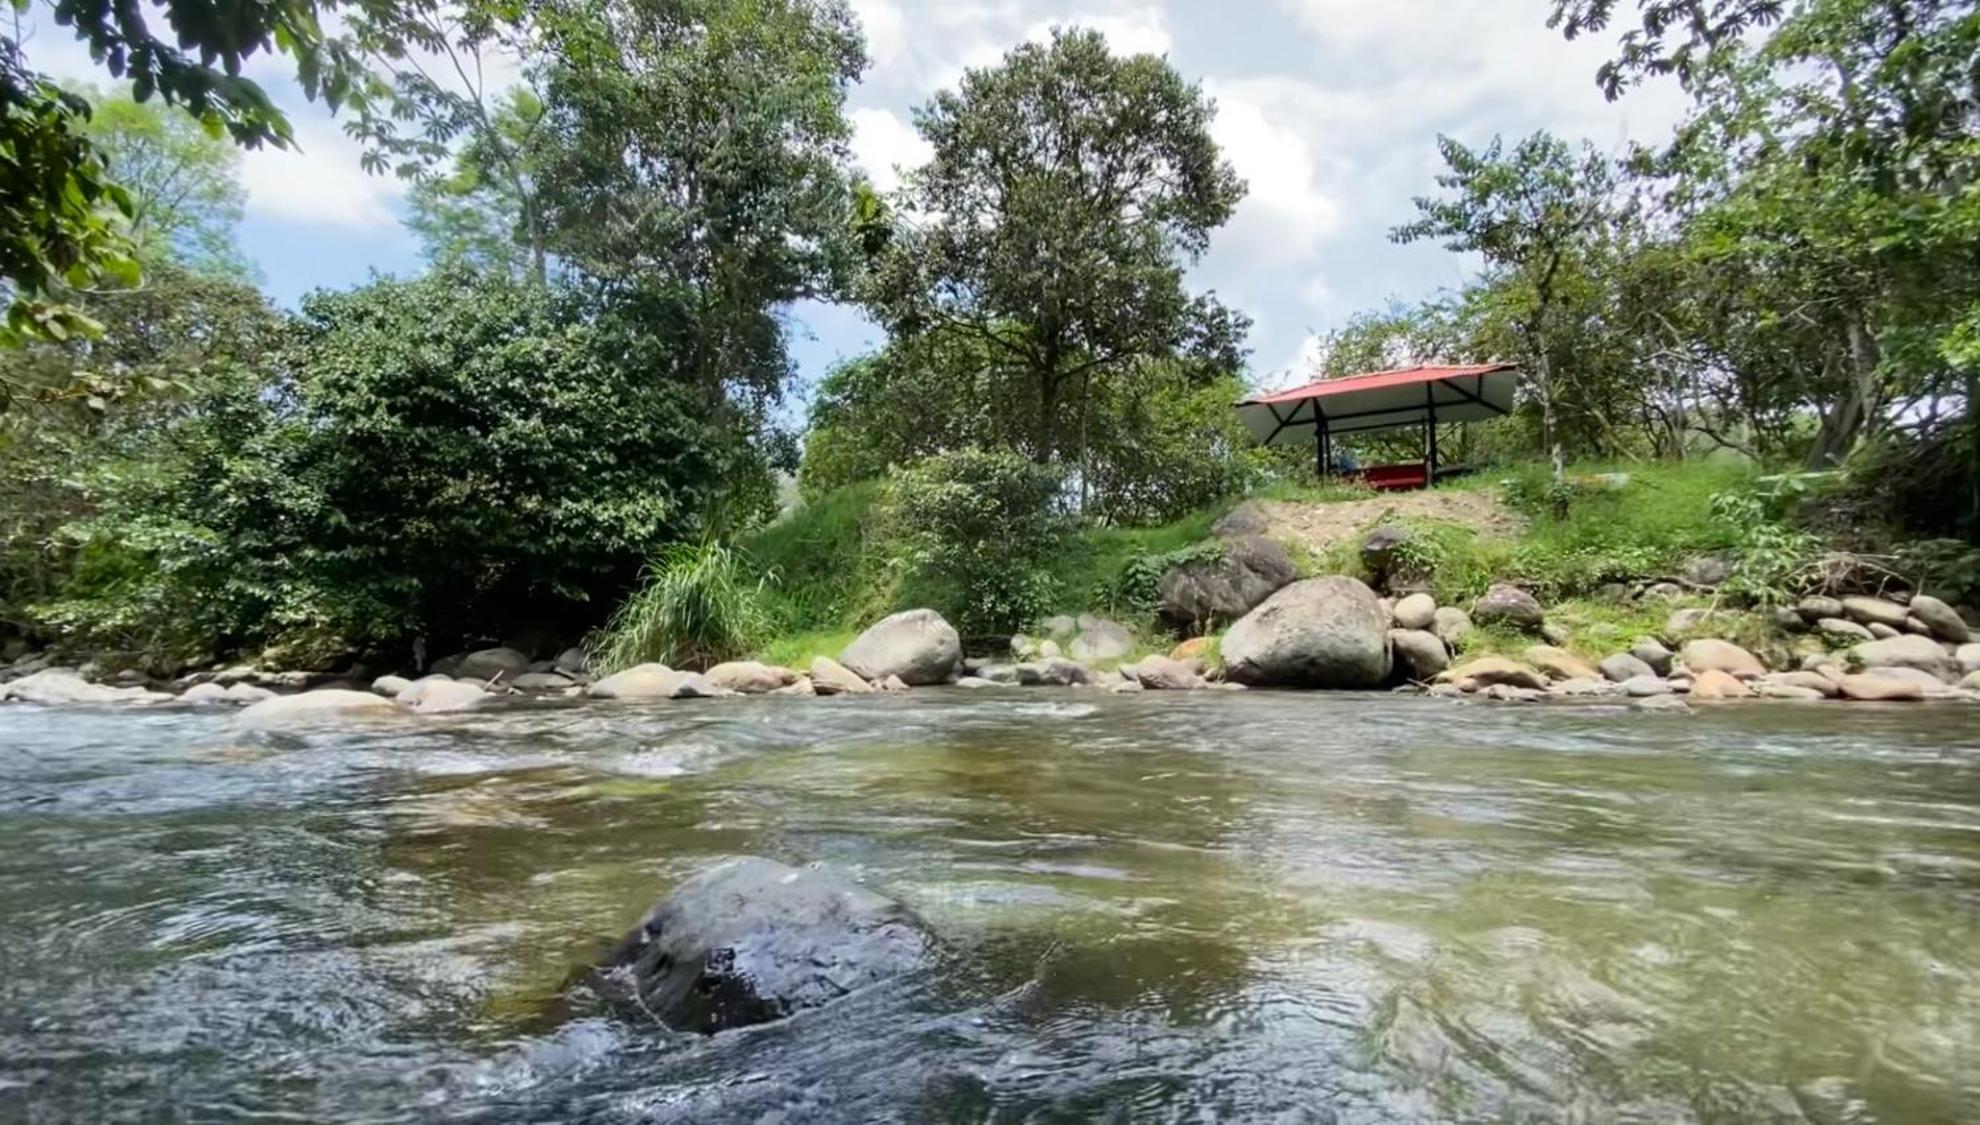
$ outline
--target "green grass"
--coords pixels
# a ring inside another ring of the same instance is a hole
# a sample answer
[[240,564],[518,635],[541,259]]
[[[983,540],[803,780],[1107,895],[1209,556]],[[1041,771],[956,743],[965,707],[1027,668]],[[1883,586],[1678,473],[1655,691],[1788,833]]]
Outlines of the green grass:
[[755,658],[765,663],[803,670],[809,667],[814,657],[825,656],[836,660],[839,655],[859,635],[856,629],[826,629],[783,634],[772,638],[755,652]]
[[668,549],[650,566],[641,588],[612,615],[594,657],[601,671],[613,672],[651,661],[684,668],[701,668],[745,654],[768,630],[763,583],[754,577],[752,563],[730,548],[713,542],[694,546],[682,544]]

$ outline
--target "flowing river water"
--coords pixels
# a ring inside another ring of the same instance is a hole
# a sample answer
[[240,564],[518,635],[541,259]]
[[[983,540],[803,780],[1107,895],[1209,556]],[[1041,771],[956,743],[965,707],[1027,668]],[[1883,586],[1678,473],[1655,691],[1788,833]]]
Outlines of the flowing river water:
[[[502,713],[280,735],[242,734],[231,713],[0,708],[0,1120],[671,1121],[1779,1121],[1980,1122],[1980,722],[1960,706],[1748,705],[1663,717],[1605,704],[1517,707],[1386,696],[1252,693],[1125,697],[1038,689],[821,700],[766,698],[638,706],[535,706]],[[716,858],[739,854],[836,864],[914,909],[942,949],[927,971],[774,1025],[706,1037],[676,1035],[570,1001],[560,987],[671,884]]]

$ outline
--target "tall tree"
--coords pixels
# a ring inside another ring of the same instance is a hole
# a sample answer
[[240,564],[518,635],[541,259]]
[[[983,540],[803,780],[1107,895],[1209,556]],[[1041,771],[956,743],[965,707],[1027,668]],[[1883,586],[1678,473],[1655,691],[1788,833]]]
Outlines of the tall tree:
[[518,88],[505,96],[486,131],[476,130],[453,156],[445,174],[419,176],[410,194],[407,225],[419,239],[428,262],[438,265],[464,264],[545,283],[550,268],[536,185],[537,145],[544,108],[532,93]]
[[975,336],[1027,374],[1037,390],[1038,422],[1030,453],[1041,462],[1066,454],[1060,404],[1070,387],[1083,399],[1092,378],[1181,351],[1236,367],[1247,322],[1209,296],[1190,296],[1182,271],[1205,251],[1211,232],[1227,220],[1246,189],[1209,134],[1214,104],[1155,55],[1115,56],[1096,31],[1055,29],[1048,44],[1027,43],[1009,52],[998,67],[970,70],[957,91],[944,91],[915,113],[915,124],[934,152],[927,166],[910,172],[896,202],[899,228],[876,257],[865,292],[870,308],[897,335],[939,330]]
[[170,261],[194,270],[241,277],[251,272],[234,236],[245,209],[246,191],[239,178],[239,149],[203,129],[192,117],[154,102],[140,103],[125,95],[94,97],[86,134],[103,155],[107,174],[130,195],[131,210],[122,225],[142,264]]
[[1393,229],[1390,237],[1402,243],[1437,237],[1453,252],[1477,253],[1518,282],[1523,309],[1519,318],[1534,387],[1542,409],[1542,441],[1560,471],[1564,458],[1558,430],[1553,335],[1565,285],[1576,267],[1576,258],[1601,224],[1612,200],[1614,176],[1610,162],[1587,145],[1579,152],[1544,131],[1522,140],[1507,154],[1499,137],[1477,152],[1446,136],[1438,144],[1449,170],[1436,179],[1453,197],[1416,199],[1420,219]]

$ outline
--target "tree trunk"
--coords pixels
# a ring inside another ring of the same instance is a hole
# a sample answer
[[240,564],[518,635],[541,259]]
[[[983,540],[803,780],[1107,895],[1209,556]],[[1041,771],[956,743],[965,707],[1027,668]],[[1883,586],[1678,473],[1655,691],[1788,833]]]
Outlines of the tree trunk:
[[1846,380],[1842,397],[1824,417],[1807,462],[1811,469],[1831,468],[1842,462],[1855,447],[1876,408],[1876,375],[1880,360],[1877,344],[1863,323],[1860,314],[1852,311],[1846,321],[1847,357],[1843,364]]

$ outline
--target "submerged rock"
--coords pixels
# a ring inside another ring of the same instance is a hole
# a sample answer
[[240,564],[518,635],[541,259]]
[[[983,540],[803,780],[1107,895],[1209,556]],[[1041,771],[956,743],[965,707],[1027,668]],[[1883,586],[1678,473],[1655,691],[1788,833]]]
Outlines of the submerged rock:
[[963,658],[959,633],[934,610],[917,609],[894,614],[866,629],[839,657],[839,663],[863,679],[874,682],[895,675],[911,687],[946,684],[956,676]]
[[647,663],[606,677],[587,687],[586,694],[591,698],[626,700],[705,698],[728,693],[698,673],[678,671],[657,663]]
[[[399,701],[424,714],[456,713],[477,710],[487,705],[498,697],[475,684],[461,681],[434,680],[416,686],[417,692],[410,688],[400,696]],[[407,695],[415,697],[408,700]]]
[[761,857],[744,857],[723,862],[688,879],[654,905],[591,979],[600,993],[628,1010],[677,1030],[708,1034],[777,1020],[917,969],[929,954],[930,943],[905,909],[889,899],[818,867],[794,868]]
[[1371,589],[1356,579],[1337,576],[1299,581],[1278,592],[1230,628],[1220,647],[1228,680],[1256,686],[1292,686],[1347,689],[1381,687],[1392,669],[1388,640],[1389,618]]

